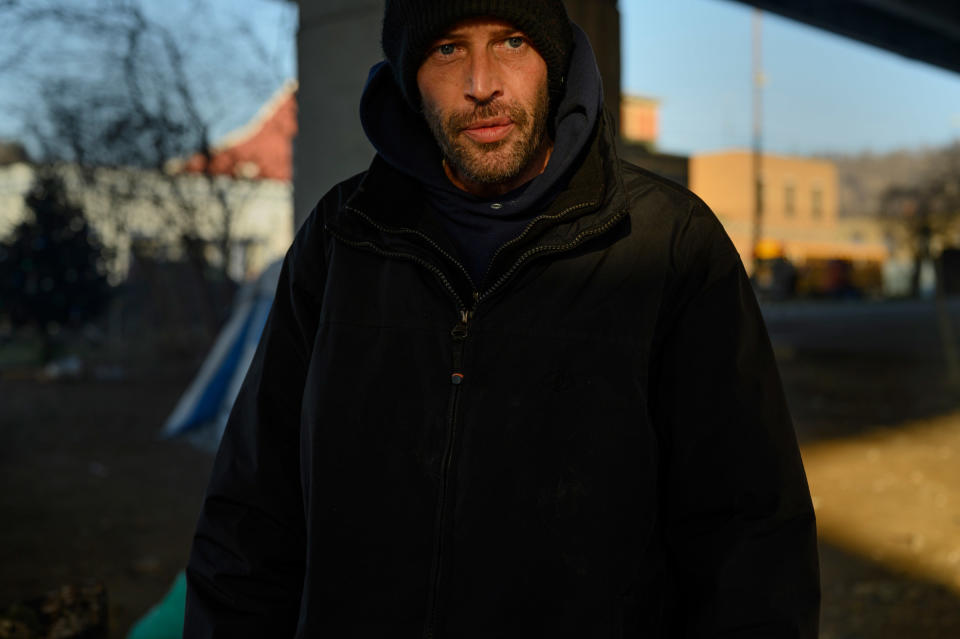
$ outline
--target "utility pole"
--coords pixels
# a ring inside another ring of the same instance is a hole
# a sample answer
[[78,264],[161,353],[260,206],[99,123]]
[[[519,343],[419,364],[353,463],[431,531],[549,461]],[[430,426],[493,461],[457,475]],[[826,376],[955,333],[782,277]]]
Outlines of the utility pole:
[[752,276],[756,276],[758,264],[758,250],[762,235],[762,228],[764,189],[762,178],[762,89],[765,82],[762,67],[762,12],[758,9],[754,9],[753,18],[752,74],[753,78],[753,130],[752,163],[754,202],[751,249],[751,267],[750,272]]

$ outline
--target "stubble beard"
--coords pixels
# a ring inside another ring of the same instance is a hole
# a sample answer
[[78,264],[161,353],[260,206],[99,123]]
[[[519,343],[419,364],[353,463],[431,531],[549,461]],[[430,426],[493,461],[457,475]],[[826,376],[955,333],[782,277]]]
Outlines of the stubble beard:
[[[534,159],[544,142],[549,111],[549,97],[545,85],[538,92],[530,112],[517,101],[507,103],[496,101],[478,106],[471,111],[459,111],[446,114],[424,102],[424,116],[449,166],[461,177],[479,184],[489,185],[508,182],[521,174]],[[515,126],[514,135],[508,135],[505,139],[490,143],[479,143],[461,133],[475,121],[508,116]]]

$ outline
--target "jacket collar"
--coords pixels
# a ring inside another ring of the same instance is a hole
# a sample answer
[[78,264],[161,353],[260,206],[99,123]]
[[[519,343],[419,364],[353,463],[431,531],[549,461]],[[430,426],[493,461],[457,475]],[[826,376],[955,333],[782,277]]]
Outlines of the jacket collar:
[[530,224],[518,237],[504,245],[493,257],[483,291],[472,291],[466,271],[455,257],[456,253],[427,204],[424,188],[419,182],[395,169],[380,156],[376,156],[356,190],[327,224],[328,229],[336,238],[389,255],[405,256],[425,261],[448,275],[463,300],[493,294],[515,272],[527,261],[541,255],[569,250],[615,226],[626,214],[626,201],[609,117],[604,113],[582,158],[567,187]]

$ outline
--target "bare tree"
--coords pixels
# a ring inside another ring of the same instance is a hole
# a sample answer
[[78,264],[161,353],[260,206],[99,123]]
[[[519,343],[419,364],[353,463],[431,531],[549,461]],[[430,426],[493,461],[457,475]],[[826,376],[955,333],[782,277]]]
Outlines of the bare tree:
[[919,296],[921,267],[924,262],[932,261],[935,266],[935,297],[938,325],[950,382],[960,387],[960,352],[952,322],[946,305],[943,262],[935,252],[956,245],[960,226],[960,145],[954,145],[944,153],[943,160],[925,177],[909,185],[895,185],[888,188],[881,197],[881,216],[903,230],[914,256],[914,265],[911,282],[911,292],[914,297]]
[[[0,0],[0,47],[0,75],[16,75],[21,83],[36,89],[33,99],[8,106],[8,112],[21,112],[26,142],[39,161],[74,166],[87,189],[96,189],[104,199],[105,219],[118,237],[130,236],[135,206],[149,201],[167,234],[174,234],[198,279],[204,280],[212,268],[225,278],[230,262],[232,229],[238,205],[236,183],[217,174],[212,163],[215,131],[223,120],[237,121],[241,106],[262,103],[285,79],[275,51],[258,36],[249,19],[238,12],[264,1],[226,2],[181,2],[181,11],[189,12],[189,21],[156,12],[162,4],[136,0]],[[177,159],[198,158],[191,180],[171,170]],[[277,25],[278,42],[292,42],[293,19]],[[212,243],[217,258],[211,263],[206,247]]]
[[880,217],[891,227],[898,230],[908,243],[914,258],[911,291],[914,298],[919,294],[921,265],[935,257],[935,245],[940,250],[956,243],[960,222],[960,145],[955,145],[943,152],[940,161],[925,175],[908,183],[893,184],[885,189],[880,199]]

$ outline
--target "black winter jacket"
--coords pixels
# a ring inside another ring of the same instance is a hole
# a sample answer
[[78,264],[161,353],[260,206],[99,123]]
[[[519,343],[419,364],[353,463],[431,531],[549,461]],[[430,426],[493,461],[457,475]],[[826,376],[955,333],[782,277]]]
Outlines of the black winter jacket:
[[567,189],[518,237],[497,252],[482,283],[472,283],[426,208],[419,185],[376,158],[368,171],[331,189],[304,225],[286,257],[270,319],[228,424],[207,493],[189,562],[185,637],[575,638],[814,638],[817,631],[819,587],[814,515],[795,438],[765,328],[738,255],[712,212],[687,190],[616,159],[611,138],[602,127]]

